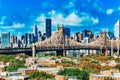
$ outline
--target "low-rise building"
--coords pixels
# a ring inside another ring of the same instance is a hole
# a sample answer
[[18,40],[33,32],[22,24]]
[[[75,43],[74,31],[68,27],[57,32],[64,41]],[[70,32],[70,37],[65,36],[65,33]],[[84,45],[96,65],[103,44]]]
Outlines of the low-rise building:
[[2,72],[1,75],[1,79],[0,80],[28,80],[28,75],[22,75],[22,73],[18,72]]
[[8,76],[4,79],[7,80],[28,80],[28,76],[22,75],[17,75],[19,76],[15,75],[17,76]]
[[55,78],[55,80],[68,80],[68,77],[66,76],[56,75]]
[[60,69],[61,68],[56,68],[44,67],[38,67],[37,70],[39,71],[43,71],[49,74],[51,74],[56,75]]
[[90,74],[89,79],[90,80],[104,80],[110,77],[109,75],[99,74]]
[[109,70],[101,71],[100,74],[90,74],[89,79],[90,80],[100,80],[111,79],[120,80],[120,74],[119,70],[113,69],[111,70]]
[[18,72],[22,73],[22,75],[28,75],[33,72],[38,71],[36,69],[28,68],[20,68],[19,67]]

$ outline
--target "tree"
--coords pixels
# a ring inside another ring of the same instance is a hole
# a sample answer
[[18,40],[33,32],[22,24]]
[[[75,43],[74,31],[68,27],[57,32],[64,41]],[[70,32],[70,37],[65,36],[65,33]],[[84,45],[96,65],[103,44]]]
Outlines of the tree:
[[63,62],[62,60],[62,65],[65,67],[71,67],[75,66],[75,63],[71,61],[65,60]]
[[29,77],[30,80],[45,80],[54,78],[55,77],[51,74],[47,74],[46,72],[40,72],[36,71],[36,72],[31,73]]
[[14,59],[16,58],[12,55],[3,55],[1,56],[0,57],[0,61],[2,61],[9,62],[9,61]]
[[120,64],[117,64],[115,67],[115,68],[120,70]]
[[100,73],[100,69],[95,68],[92,70],[92,74],[93,73],[99,74]]
[[25,67],[24,63],[21,61],[17,59],[12,60],[10,61],[10,65],[4,69],[7,71],[14,71],[18,69],[18,68]]
[[116,79],[108,78],[103,79],[106,80],[114,80]]
[[58,74],[59,75],[70,76],[74,76],[81,80],[81,79],[84,80],[88,80],[89,76],[88,72],[85,70],[81,70],[77,68],[64,68],[64,69],[59,71]]

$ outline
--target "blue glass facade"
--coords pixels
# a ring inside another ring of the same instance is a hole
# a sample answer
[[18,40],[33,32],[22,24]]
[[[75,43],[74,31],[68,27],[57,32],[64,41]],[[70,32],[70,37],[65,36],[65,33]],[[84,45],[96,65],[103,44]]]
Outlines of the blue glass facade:
[[48,39],[51,35],[51,19],[46,19],[46,36]]
[[10,47],[10,33],[8,32],[3,33],[1,34],[1,38],[2,48],[5,48]]
[[70,28],[64,28],[65,32],[65,35],[69,37],[70,37]]

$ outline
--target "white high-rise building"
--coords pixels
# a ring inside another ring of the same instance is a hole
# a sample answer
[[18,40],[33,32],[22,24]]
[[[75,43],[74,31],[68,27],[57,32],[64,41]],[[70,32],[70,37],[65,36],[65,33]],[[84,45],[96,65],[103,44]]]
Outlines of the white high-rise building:
[[114,35],[116,39],[118,39],[120,35],[120,20],[118,20],[114,26]]

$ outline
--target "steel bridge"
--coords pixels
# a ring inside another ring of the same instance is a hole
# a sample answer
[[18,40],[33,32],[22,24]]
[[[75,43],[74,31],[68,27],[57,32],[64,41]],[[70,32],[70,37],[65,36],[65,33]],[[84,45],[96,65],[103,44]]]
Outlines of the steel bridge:
[[30,44],[28,48],[12,48],[0,49],[0,54],[9,54],[24,53],[30,54],[34,56],[35,56],[36,52],[43,51],[56,51],[57,55],[61,55],[66,56],[66,50],[98,50],[102,53],[105,53],[103,54],[108,55],[108,51],[111,52],[112,55],[114,51],[118,51],[117,52],[119,55],[120,47],[120,40],[110,40],[109,37],[108,37],[106,32],[101,33],[99,37],[95,40],[87,44],[80,43],[73,39],[72,39],[69,37],[65,35],[64,27],[59,27],[57,31],[50,37],[44,41],[39,42],[32,44]]

